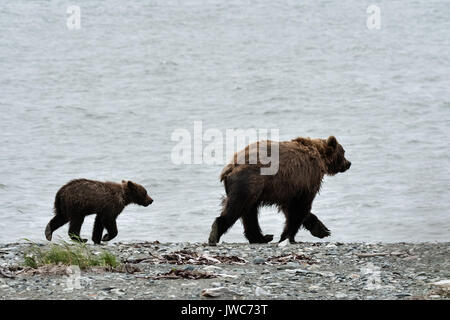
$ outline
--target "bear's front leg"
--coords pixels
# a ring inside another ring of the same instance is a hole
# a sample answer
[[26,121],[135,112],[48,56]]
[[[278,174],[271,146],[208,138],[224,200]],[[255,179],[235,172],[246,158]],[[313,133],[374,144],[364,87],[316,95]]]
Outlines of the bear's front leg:
[[329,236],[330,236],[331,233],[329,229],[312,213],[310,213],[304,220],[302,224],[308,230],[309,230],[312,235],[319,238],[323,238]]
[[80,217],[75,217],[71,219],[68,233],[71,239],[72,240],[78,242],[86,243],[88,239],[83,239],[80,237],[80,233],[81,227],[84,221],[84,216],[78,216]]
[[106,229],[108,233],[103,236],[102,241],[109,241],[116,237],[118,233],[117,227],[115,219],[109,218],[103,218],[102,221],[103,225]]
[[104,228],[103,224],[101,220],[101,216],[98,214],[97,214],[95,219],[92,237],[92,241],[96,244],[100,244],[102,239],[103,230]]
[[256,205],[254,205],[242,216],[242,220],[244,228],[244,232],[245,236],[249,241],[249,243],[267,243],[273,240],[273,235],[267,234],[263,236],[258,220],[258,209]]

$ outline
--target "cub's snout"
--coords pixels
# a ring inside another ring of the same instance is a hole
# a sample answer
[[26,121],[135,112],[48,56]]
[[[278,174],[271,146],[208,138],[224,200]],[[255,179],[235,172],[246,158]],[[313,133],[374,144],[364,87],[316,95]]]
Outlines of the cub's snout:
[[153,203],[153,199],[150,197],[148,195],[144,204],[145,208],[146,207]]

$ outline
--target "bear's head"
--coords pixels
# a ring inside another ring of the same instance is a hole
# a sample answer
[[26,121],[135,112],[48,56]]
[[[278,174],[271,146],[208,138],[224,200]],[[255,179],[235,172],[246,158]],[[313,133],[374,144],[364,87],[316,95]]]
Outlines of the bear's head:
[[332,175],[343,172],[347,171],[351,166],[351,162],[345,158],[345,151],[342,146],[342,145],[338,143],[336,138],[334,136],[330,136],[326,141],[324,141],[326,145],[325,160],[327,167],[327,174]]
[[148,206],[153,202],[153,199],[148,195],[147,191],[142,185],[135,183],[131,181],[122,181],[122,185],[126,185],[127,195],[128,197],[130,202],[133,203],[147,207]]

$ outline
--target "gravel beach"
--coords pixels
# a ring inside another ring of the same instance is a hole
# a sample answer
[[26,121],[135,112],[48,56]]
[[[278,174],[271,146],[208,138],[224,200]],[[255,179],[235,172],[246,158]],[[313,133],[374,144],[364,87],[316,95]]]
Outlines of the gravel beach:
[[[113,270],[95,269],[78,272],[74,267],[58,266],[41,269],[24,268],[24,255],[30,243],[15,243],[0,245],[0,299],[221,299],[416,299],[449,299],[450,259],[450,243],[379,243],[375,244],[357,243],[306,243],[290,244],[286,242],[260,245],[241,243],[222,243],[215,247],[199,243],[161,243],[155,242],[120,243],[98,246],[88,245],[95,254],[104,249],[115,254],[121,262],[121,267]],[[39,244],[44,248],[49,244]]]

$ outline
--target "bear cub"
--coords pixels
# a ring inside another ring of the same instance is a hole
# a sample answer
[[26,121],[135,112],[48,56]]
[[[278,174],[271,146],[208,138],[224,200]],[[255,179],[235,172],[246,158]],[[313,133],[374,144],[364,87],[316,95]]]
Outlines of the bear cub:
[[[133,182],[123,180],[121,184],[112,182],[105,182],[83,179],[77,179],[71,181],[60,188],[55,197],[54,210],[55,216],[48,224],[45,230],[45,235],[47,240],[51,241],[53,232],[60,227],[69,222],[69,235],[72,240],[87,242],[87,239],[80,239],[80,232],[85,216],[92,214],[96,214],[92,237],[93,243],[98,244],[102,241],[109,241],[116,237],[118,233],[116,222],[118,216],[128,204],[132,203],[148,207],[154,200],[148,195],[147,191],[143,186]],[[108,231],[102,238],[104,228]]]

